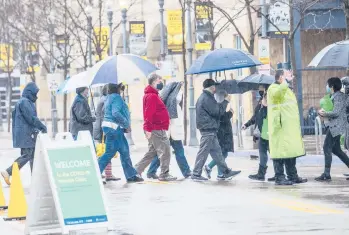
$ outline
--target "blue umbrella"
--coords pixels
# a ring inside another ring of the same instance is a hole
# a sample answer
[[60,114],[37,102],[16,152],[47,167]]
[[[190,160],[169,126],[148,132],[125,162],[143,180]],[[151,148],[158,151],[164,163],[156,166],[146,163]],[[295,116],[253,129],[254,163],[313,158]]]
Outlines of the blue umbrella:
[[247,68],[261,65],[261,62],[251,54],[247,52],[240,50],[228,48],[221,48],[223,49],[218,49],[199,57],[188,70],[185,74],[198,74],[214,72],[244,68]]

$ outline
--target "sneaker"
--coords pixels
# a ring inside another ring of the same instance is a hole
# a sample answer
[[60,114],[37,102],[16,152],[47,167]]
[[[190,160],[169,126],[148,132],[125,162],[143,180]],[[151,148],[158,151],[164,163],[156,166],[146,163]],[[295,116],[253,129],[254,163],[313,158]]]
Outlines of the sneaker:
[[133,178],[127,179],[127,183],[134,183],[143,182],[144,180],[141,176],[137,175],[135,176],[131,177]]
[[331,176],[328,174],[323,173],[322,175],[314,179],[317,181],[320,182],[327,182],[331,181]]
[[240,171],[232,171],[232,170],[226,174],[221,176],[217,176],[217,180],[230,180],[242,172]]
[[210,168],[206,165],[204,167],[204,171],[208,179],[211,179],[211,175],[212,169]]
[[192,175],[191,178],[193,181],[207,181],[208,179],[202,176]]
[[185,179],[187,179],[191,177],[192,175],[192,173],[190,172],[185,175],[184,176]]
[[11,184],[10,180],[10,176],[7,171],[2,171],[1,174],[4,179],[4,180],[9,187]]
[[267,179],[269,182],[274,182],[275,180],[275,176]]
[[149,179],[155,179],[156,180],[160,178],[155,174],[148,174],[147,177]]
[[343,174],[344,176],[349,177],[349,174]]
[[111,177],[107,178],[106,179],[107,183],[109,181],[118,181],[122,179],[120,178],[118,178],[112,175]]
[[104,186],[105,185],[107,184],[106,180],[103,179],[102,181]]
[[158,178],[159,181],[168,181],[166,182],[171,181],[176,181],[177,179],[177,177],[174,177],[169,174],[165,174],[167,175],[163,175]]
[[103,180],[104,179],[107,177],[104,175],[101,176]]

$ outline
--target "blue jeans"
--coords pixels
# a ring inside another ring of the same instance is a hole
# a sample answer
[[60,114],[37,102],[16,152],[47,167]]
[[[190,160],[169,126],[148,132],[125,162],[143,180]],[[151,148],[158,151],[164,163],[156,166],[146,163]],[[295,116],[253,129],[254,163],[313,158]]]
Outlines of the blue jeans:
[[[212,160],[208,165],[209,168],[212,169],[216,166],[216,164],[215,160]],[[228,155],[228,152],[222,152],[223,158],[226,159]],[[223,174],[219,168],[218,169],[218,176],[224,175]]]
[[[187,176],[192,173],[191,172],[190,168],[186,159],[185,153],[184,152],[184,148],[181,140],[174,140],[170,139],[170,143],[175,153],[177,163],[183,175],[183,176]],[[151,164],[147,173],[147,175],[152,175],[156,174],[157,171],[160,166],[160,161],[158,157],[159,156],[156,156],[151,163]]]
[[119,152],[122,165],[123,169],[126,179],[130,179],[138,174],[134,168],[131,161],[130,156],[129,146],[127,141],[124,135],[123,129],[119,128],[117,130],[107,127],[103,127],[103,131],[106,137],[106,142],[105,140],[106,148],[106,152],[99,158],[98,162],[101,174],[102,174],[108,164],[115,155],[117,151]]

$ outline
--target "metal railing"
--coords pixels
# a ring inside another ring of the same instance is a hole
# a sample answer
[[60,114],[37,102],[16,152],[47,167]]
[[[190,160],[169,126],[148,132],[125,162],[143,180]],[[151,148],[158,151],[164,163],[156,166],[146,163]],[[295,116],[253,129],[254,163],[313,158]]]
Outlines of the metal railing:
[[242,121],[244,114],[244,110],[243,106],[240,106],[239,109],[238,117],[237,128],[237,134],[238,146],[239,148],[243,148],[244,144],[243,146],[243,139],[242,132],[241,128],[243,124]]
[[322,122],[319,116],[315,118],[315,127],[314,125],[315,131],[316,148],[316,153],[319,154],[323,153],[322,152],[323,137],[322,128]]

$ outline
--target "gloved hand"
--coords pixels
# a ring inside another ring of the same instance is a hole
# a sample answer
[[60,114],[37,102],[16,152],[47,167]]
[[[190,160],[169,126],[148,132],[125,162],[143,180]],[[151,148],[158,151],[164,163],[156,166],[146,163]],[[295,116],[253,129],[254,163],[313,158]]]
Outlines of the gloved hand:
[[94,116],[92,116],[92,122],[95,122],[96,121],[96,117]]
[[47,127],[43,125],[41,129],[39,130],[43,133],[47,133]]

